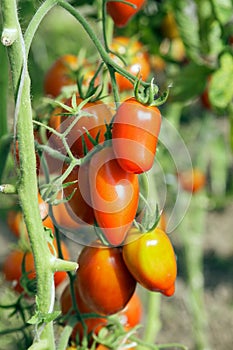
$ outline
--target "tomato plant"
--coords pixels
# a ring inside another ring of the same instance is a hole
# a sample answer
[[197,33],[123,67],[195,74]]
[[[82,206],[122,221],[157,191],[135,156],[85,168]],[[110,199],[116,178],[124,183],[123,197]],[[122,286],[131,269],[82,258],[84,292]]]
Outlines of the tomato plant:
[[[145,0],[132,0],[128,1],[129,4],[115,1],[111,1],[107,2],[107,10],[108,14],[113,18],[114,24],[118,27],[122,27],[126,26],[129,20],[141,9],[145,2]],[[131,3],[134,6],[130,6]]]
[[158,228],[156,228],[143,234],[134,229],[132,229],[128,237],[128,241],[123,247],[123,258],[127,267],[136,280],[145,288],[153,291],[157,291],[167,296],[173,295],[175,288],[175,283],[177,271],[176,258],[171,242],[165,232]]
[[121,310],[125,307],[135,291],[136,282],[128,270],[123,260],[122,256],[121,249],[114,247],[106,247],[97,242],[96,241],[95,246],[87,246],[82,250],[78,259],[79,267],[77,271],[77,278],[76,282],[83,302],[89,306],[91,310],[102,315],[111,315]]
[[111,245],[120,245],[124,239],[130,226],[131,226],[137,211],[139,196],[139,187],[137,175],[128,173],[120,167],[111,147],[106,147],[94,154],[90,162],[89,173],[89,177],[91,197],[91,202],[94,210],[94,214],[98,225]]
[[[128,72],[145,80],[149,77],[150,71],[150,65],[148,53],[145,50],[141,42],[135,39],[122,36],[119,36],[114,38],[110,46],[111,51],[121,56],[125,63],[125,67]],[[133,84],[127,78],[123,76],[116,72],[116,80],[118,87],[120,91],[130,90],[133,88]],[[124,66],[124,63],[116,55],[112,55],[113,60],[117,62],[120,65]]]
[[125,171],[135,173],[141,173],[150,169],[153,165],[161,122],[161,115],[159,109],[156,107],[146,106],[135,100],[135,98],[130,98],[122,103],[118,109],[114,118],[112,133],[113,150],[120,165]]

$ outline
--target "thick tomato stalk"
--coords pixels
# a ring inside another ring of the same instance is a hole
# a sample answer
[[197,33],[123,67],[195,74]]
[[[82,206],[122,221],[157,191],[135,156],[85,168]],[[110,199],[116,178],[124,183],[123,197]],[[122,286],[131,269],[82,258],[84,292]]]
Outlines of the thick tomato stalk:
[[153,165],[161,124],[161,114],[158,107],[146,106],[139,102],[134,98],[130,98],[122,103],[118,109],[114,118],[112,130],[112,144],[115,155],[119,164],[125,171],[135,173],[141,173],[149,170]]
[[127,172],[120,167],[113,151],[112,147],[105,147],[93,155],[90,162],[89,173],[89,181],[90,185],[91,201],[97,223],[110,244],[113,245],[120,245],[123,241],[135,217],[137,211],[139,198],[139,184],[137,175]]
[[[87,335],[89,335],[93,332],[97,335],[101,328],[105,326],[107,322],[107,318],[94,317],[90,317],[92,318],[86,318],[84,321],[87,328]],[[63,291],[61,295],[60,301],[62,314],[65,315],[69,313],[72,308],[72,299],[70,289],[70,285],[67,285]],[[88,305],[81,299],[79,291],[76,284],[74,286],[76,304],[78,309],[81,314],[92,313],[92,311]],[[78,334],[81,343],[82,340],[84,335],[84,330],[81,321],[79,321],[74,327],[71,335],[71,339],[75,341]],[[72,314],[75,314],[75,311],[73,309]]]
[[[75,123],[70,131],[67,135],[66,139],[69,146],[74,156],[80,158],[84,156],[84,152],[83,143],[85,142],[87,152],[90,151],[94,146],[87,134],[87,131],[93,139],[98,138],[98,143],[100,144],[105,141],[106,124],[110,123],[112,118],[112,114],[110,110],[107,105],[102,102],[103,101],[98,100],[98,101],[86,103],[82,110],[88,115],[82,115],[79,120]],[[77,116],[71,114],[69,115],[63,115],[68,113],[68,111],[60,107],[56,107],[53,113],[50,118],[49,122],[49,126],[60,132],[65,132],[70,125],[77,119]],[[51,146],[57,148],[64,153],[65,152],[64,147],[60,139],[56,136],[52,135],[49,140]],[[69,107],[71,107],[72,103],[72,97],[63,102]],[[76,103],[78,107],[83,100],[83,99],[77,95],[76,98]]]
[[173,295],[175,290],[175,283],[177,272],[177,268],[176,259],[173,247],[170,240],[164,231],[158,228],[156,228],[146,233],[139,233],[136,229],[132,229],[128,236],[126,243],[123,247],[123,258],[126,265],[131,273],[137,281],[139,283],[145,288],[152,291],[160,292],[167,296]]
[[[23,258],[24,260],[25,271],[27,274],[28,279],[35,279],[36,275],[34,263],[34,259],[33,255],[31,251],[26,252],[26,254],[23,250],[17,249],[13,249],[7,256],[3,264],[3,271],[6,281],[12,281],[13,287],[16,291],[22,293],[23,289],[20,282],[23,272],[22,268],[23,262]],[[65,271],[57,271],[54,275],[54,282],[56,287],[62,283],[65,279],[67,275]],[[70,256],[68,249],[63,241],[61,244],[61,249],[65,260],[69,260]],[[57,253],[58,251],[57,243],[55,239],[53,243]],[[53,248],[49,243],[49,249],[53,255]]]
[[135,6],[134,7],[127,4],[115,1],[111,1],[107,2],[107,12],[111,17],[113,19],[114,23],[117,27],[123,27],[127,25],[127,24],[134,15],[141,9],[145,2],[145,0],[129,0],[131,1],[127,1]]
[[136,281],[127,268],[122,257],[121,249],[116,247],[107,247],[95,241],[95,246],[87,246],[82,250],[78,259],[79,268],[77,271],[77,277],[76,282],[81,297],[83,301],[92,311],[102,315],[109,315],[114,314],[125,308],[125,307],[134,293],[136,285]]
[[[142,43],[135,39],[119,36],[114,38],[112,42],[110,47],[111,51],[121,56],[124,60],[126,65],[125,67],[128,72],[135,76],[140,76],[143,80],[147,80],[151,71],[150,66],[150,62],[148,54],[143,47]],[[131,90],[133,88],[133,84],[127,78],[120,74],[116,72],[116,81],[120,92],[127,90]],[[111,57],[115,62],[121,66],[125,66],[124,65],[121,59],[115,55],[111,55]]]

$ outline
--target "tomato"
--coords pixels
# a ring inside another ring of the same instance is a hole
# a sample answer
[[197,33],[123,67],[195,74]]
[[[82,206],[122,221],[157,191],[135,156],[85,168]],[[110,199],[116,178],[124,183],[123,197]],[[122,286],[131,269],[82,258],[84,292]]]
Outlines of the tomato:
[[[95,139],[99,133],[98,142],[101,143],[105,140],[106,124],[110,122],[112,118],[112,114],[108,106],[101,101],[97,101],[95,102],[88,102],[81,110],[87,112],[87,115],[82,116],[75,124],[71,130],[67,135],[67,142],[72,152],[75,156],[79,158],[84,156],[83,142],[82,138],[84,138],[87,147],[87,151],[89,151],[94,147],[93,144],[89,139],[86,133],[87,130],[93,139]],[[67,116],[61,115],[68,112],[59,107],[55,109],[49,121],[49,125],[55,129],[60,132],[64,132],[74,121],[76,117],[72,115]],[[64,151],[64,148],[60,140],[56,137],[52,136],[49,141],[53,144],[57,145],[57,148]],[[83,101],[77,94],[76,100],[77,106]],[[71,106],[71,98],[64,101],[64,105]]]
[[[92,318],[88,318],[84,321],[86,325],[87,329],[87,334],[89,334],[93,331],[96,335],[107,322],[107,318],[93,317]],[[70,287],[68,284],[63,291],[61,295],[60,301],[62,314],[65,315],[69,312],[72,306],[72,300],[71,296]],[[77,285],[74,286],[75,290],[75,298],[77,306],[78,309],[81,314],[90,313],[92,312],[88,305],[83,302],[80,296],[79,289],[78,291]],[[77,322],[77,323],[74,327],[71,337],[71,339],[75,341],[77,335],[78,335],[80,340],[82,340],[84,332],[81,322]],[[72,310],[72,314],[76,313]]]
[[161,115],[159,109],[156,107],[146,106],[137,101],[135,98],[131,98],[124,101],[117,110],[113,123],[112,134],[112,139],[113,149],[120,166],[127,172],[140,173],[147,171],[152,167],[156,150],[161,124]]
[[67,54],[58,58],[53,64],[47,72],[44,81],[44,92],[48,95],[50,95],[54,97],[58,96],[61,92],[62,87],[76,84],[76,80],[72,74],[78,67],[78,61],[77,56],[69,54]]
[[145,288],[152,291],[156,291],[168,296],[172,295],[175,290],[175,282],[177,271],[176,259],[172,244],[165,232],[158,228],[153,229],[153,230],[143,234],[138,232],[136,229],[132,229],[128,237],[128,240],[123,247],[123,258],[126,265],[131,273],[137,281]]
[[128,270],[123,260],[121,249],[114,247],[107,247],[95,242],[95,246],[87,246],[82,250],[78,259],[79,268],[77,271],[77,278],[76,282],[82,299],[90,308],[92,311],[102,315],[111,315],[121,310],[125,307],[135,291],[136,282]]
[[110,15],[114,22],[117,27],[122,27],[126,26],[130,19],[141,9],[145,2],[145,0],[132,0],[128,1],[128,2],[136,6],[137,7],[133,7],[123,3],[115,1],[111,1],[107,2],[107,13]]
[[180,36],[179,33],[176,21],[172,12],[168,12],[164,18],[163,19],[161,26],[162,31],[164,35],[165,36],[170,39],[174,39],[179,37]]
[[206,177],[202,170],[198,169],[199,168],[195,168],[193,169],[189,169],[178,174],[178,180],[183,190],[190,192],[195,193],[201,190],[205,186],[206,182]]
[[65,205],[68,212],[74,218],[77,223],[81,224],[85,223],[92,224],[94,223],[94,212],[91,206],[91,199],[88,175],[89,177],[89,162],[85,162],[83,165],[75,167],[65,180],[65,183],[76,181],[76,183],[70,185],[64,189],[64,194],[67,199],[73,192],[73,195]]
[[[28,272],[28,278],[33,280],[36,276],[35,272],[34,259],[33,255],[31,251],[25,252],[19,249],[15,249],[10,252],[7,256],[3,264],[3,268],[2,269],[4,274],[7,281],[12,281],[14,289],[19,292],[22,292],[23,289],[20,283],[20,279],[22,276],[22,263],[25,254],[25,271]],[[66,272],[62,271],[57,271],[54,275],[54,282],[56,287],[63,282],[66,277]],[[64,242],[61,242],[61,249],[65,260],[69,259],[69,253],[67,248]],[[57,252],[57,244],[54,240],[54,246]],[[51,246],[49,246],[52,253],[53,251]]]
[[134,327],[139,324],[142,318],[143,311],[143,307],[142,302],[138,294],[135,292],[129,301],[124,309],[118,313],[118,315],[125,329],[128,330]]
[[105,147],[93,155],[90,162],[89,173],[89,180],[92,206],[94,210],[94,214],[98,225],[102,230],[109,243],[112,245],[120,245],[123,241],[135,217],[137,210],[139,198],[139,184],[137,175],[126,172],[120,167],[111,147]]
[[[149,56],[143,47],[142,43],[135,39],[119,36],[114,38],[110,46],[111,50],[121,56],[124,60],[126,64],[125,69],[130,73],[136,76],[138,75],[140,77],[144,80],[148,79],[150,72],[150,67]],[[133,88],[133,84],[129,80],[118,73],[116,73],[116,81],[120,92],[127,90],[131,90]],[[125,66],[120,58],[115,55],[111,55],[112,59],[121,66]]]

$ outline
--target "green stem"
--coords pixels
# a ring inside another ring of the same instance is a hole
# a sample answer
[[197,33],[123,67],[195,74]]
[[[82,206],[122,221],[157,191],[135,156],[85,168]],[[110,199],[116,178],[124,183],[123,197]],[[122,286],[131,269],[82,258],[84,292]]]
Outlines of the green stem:
[[205,220],[205,208],[199,204],[205,202],[204,194],[194,194],[189,210],[179,227],[180,236],[184,251],[184,265],[186,268],[188,287],[188,306],[190,310],[192,321],[195,346],[195,350],[209,350],[207,338],[207,319],[205,310],[204,291],[203,260],[203,243]]
[[152,292],[148,292],[147,297],[148,295],[147,304],[147,311],[146,324],[144,333],[143,340],[148,343],[154,343],[159,332],[161,327],[160,314],[161,295],[158,293]]
[[0,184],[2,181],[3,175],[5,167],[7,160],[8,155],[10,150],[10,147],[13,139],[12,135],[6,134],[5,135],[1,137],[0,142]]
[[8,91],[8,68],[7,53],[6,48],[2,45],[0,45],[1,68],[0,81],[0,92],[1,90],[0,97],[0,140],[3,135],[7,134],[8,129],[7,120],[7,107],[8,95],[7,97]]
[[[5,28],[11,28],[17,32],[17,37],[8,48],[8,53],[12,76],[14,94],[17,108],[15,114],[15,131],[17,131],[20,161],[20,173],[18,177],[17,189],[25,220],[34,257],[37,277],[37,303],[38,311],[43,314],[51,313],[53,311],[54,299],[54,288],[53,275],[50,250],[44,236],[44,231],[40,215],[38,203],[38,194],[36,170],[36,159],[34,145],[34,140],[32,118],[32,111],[30,95],[30,78],[28,74],[24,43],[21,29],[17,13],[17,5],[15,0],[10,1],[4,0],[2,2],[3,26],[3,32],[6,32]],[[42,327],[36,335],[36,340],[34,344],[31,348],[43,348],[42,344],[46,343],[48,348],[52,350],[55,349],[54,335],[52,321]],[[20,92],[17,88],[20,87]]]

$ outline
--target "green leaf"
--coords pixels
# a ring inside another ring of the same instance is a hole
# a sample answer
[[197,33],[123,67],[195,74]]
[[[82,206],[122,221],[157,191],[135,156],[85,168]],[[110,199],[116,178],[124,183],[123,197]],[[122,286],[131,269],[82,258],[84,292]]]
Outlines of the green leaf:
[[173,101],[180,102],[184,102],[190,100],[195,97],[200,95],[203,91],[205,87],[207,78],[210,73],[210,69],[204,66],[195,64],[196,63],[191,63],[182,69],[183,70],[176,75],[173,79],[173,86],[170,90],[170,94]]
[[220,68],[216,72],[212,74],[212,77],[209,86],[209,98],[212,106],[221,109],[225,109],[231,102],[233,98],[233,58],[230,53],[226,53],[221,56],[220,61]]

